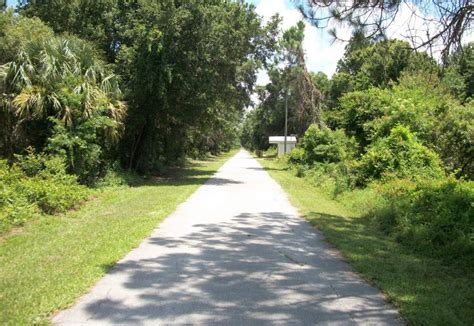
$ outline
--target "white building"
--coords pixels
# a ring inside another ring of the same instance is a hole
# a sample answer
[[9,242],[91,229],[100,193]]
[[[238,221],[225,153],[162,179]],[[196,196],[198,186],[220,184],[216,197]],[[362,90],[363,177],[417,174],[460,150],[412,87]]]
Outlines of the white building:
[[[269,143],[272,144],[277,144],[278,146],[278,157],[282,156],[285,152],[284,146],[285,138],[284,136],[270,136],[269,139]],[[297,141],[296,137],[294,136],[287,136],[286,145],[286,153],[288,153],[295,148]]]

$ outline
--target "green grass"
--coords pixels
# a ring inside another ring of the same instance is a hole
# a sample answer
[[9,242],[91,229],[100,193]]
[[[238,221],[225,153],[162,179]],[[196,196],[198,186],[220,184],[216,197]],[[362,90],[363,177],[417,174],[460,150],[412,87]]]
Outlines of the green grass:
[[474,272],[469,264],[445,265],[440,261],[417,254],[379,231],[368,219],[360,217],[360,211],[348,208],[357,201],[355,207],[360,207],[360,203],[368,199],[369,193],[362,191],[351,196],[345,196],[355,202],[343,204],[328,197],[307,180],[296,177],[294,171],[289,170],[285,163],[277,160],[261,159],[260,161],[270,174],[288,193],[291,201],[312,224],[322,231],[328,241],[341,251],[354,270],[371,283],[379,287],[386,295],[389,301],[396,305],[407,322],[414,325],[474,325]]
[[174,170],[167,178],[155,178],[132,187],[108,188],[94,192],[94,197],[78,210],[63,215],[43,217],[28,223],[22,228],[9,233],[0,240],[0,325],[20,325],[40,323],[48,323],[47,318],[53,313],[72,304],[78,297],[92,287],[114,264],[151,233],[155,226],[167,216],[213,174],[235,151],[221,156],[191,163],[187,168]]

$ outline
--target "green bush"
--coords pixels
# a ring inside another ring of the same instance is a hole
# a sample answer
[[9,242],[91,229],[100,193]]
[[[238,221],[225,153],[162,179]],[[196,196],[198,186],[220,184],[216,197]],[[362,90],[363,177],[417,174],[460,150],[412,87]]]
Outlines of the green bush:
[[138,185],[142,183],[146,178],[135,173],[124,169],[120,167],[120,162],[116,161],[110,166],[103,177],[94,185],[98,188],[111,187],[116,187],[132,185]]
[[305,155],[305,151],[304,149],[300,147],[296,147],[286,156],[287,160],[288,163],[291,164],[295,165],[302,164],[304,163]]
[[317,125],[311,125],[307,130],[302,140],[302,147],[304,150],[304,163],[309,164],[314,164],[315,162],[328,163],[338,163],[352,158],[354,153],[355,144],[353,139],[347,137],[342,130],[336,130],[334,131],[328,128],[324,128],[320,129]]
[[28,200],[27,194],[21,191],[19,187],[23,184],[26,178],[24,174],[18,166],[9,167],[7,160],[0,160],[0,233],[6,230],[11,226],[20,225],[33,216],[38,212],[38,208],[36,204]]
[[29,162],[35,162],[42,161],[42,166],[36,172],[34,176],[27,178],[23,186],[22,190],[27,193],[30,201],[36,203],[40,207],[43,212],[51,214],[65,211],[73,207],[79,202],[85,199],[86,195],[86,188],[78,184],[77,177],[66,173],[66,164],[63,158],[56,156],[46,156],[43,154],[37,154],[32,153],[19,159],[19,165],[23,167],[27,166],[31,167],[33,165]]
[[65,128],[57,119],[49,119],[55,125],[53,129],[52,136],[48,139],[45,151],[52,155],[64,157],[67,165],[67,171],[78,176],[78,180],[81,184],[85,184],[91,186],[93,185],[104,176],[107,170],[107,157],[108,147],[102,130],[108,123],[107,118],[100,117],[93,117],[72,129]]
[[320,163],[311,167],[305,174],[314,184],[326,194],[333,198],[337,197],[343,193],[353,189],[355,184],[354,175],[354,165],[353,161],[344,161],[346,162],[332,163]]
[[371,88],[365,91],[356,91],[348,93],[340,98],[340,109],[333,112],[333,115],[338,116],[338,125],[343,128],[346,134],[355,138],[361,152],[364,152],[366,147],[373,141],[373,137],[376,132],[377,127],[374,123],[385,116],[387,111],[393,101],[393,97],[389,91],[376,88]]
[[468,254],[472,255],[474,251],[474,182],[457,180],[453,177],[441,179],[427,179],[416,181],[408,179],[395,179],[376,186],[376,190],[381,196],[383,200],[374,208],[370,214],[378,223],[383,230],[392,235],[399,241],[414,249],[445,257],[457,257]]
[[295,165],[295,173],[298,178],[302,178],[306,176],[307,172],[310,171],[310,167],[308,165],[302,164],[297,164],[299,165]]
[[438,125],[437,136],[437,150],[447,169],[455,173],[459,177],[465,177],[474,180],[474,100],[472,100],[463,105],[459,105],[452,103],[449,108],[443,116],[437,118],[441,120]]
[[437,142],[437,129],[441,116],[448,111],[455,101],[450,101],[446,91],[444,91],[436,74],[425,72],[420,72],[416,73],[403,74],[398,84],[394,84],[392,88],[386,91],[389,95],[390,103],[386,105],[382,116],[375,119],[371,122],[372,130],[371,140],[381,137],[387,137],[395,126],[401,124],[409,128],[414,133],[416,133],[418,141],[425,145],[430,146]]
[[267,150],[263,152],[263,156],[266,157],[277,157],[278,153],[278,151],[277,146],[273,145],[267,149]]
[[392,129],[389,136],[378,140],[368,147],[367,153],[363,155],[358,165],[358,185],[366,185],[372,181],[380,179],[403,178],[410,178],[412,179],[430,177],[428,178],[439,178],[444,176],[441,161],[435,152],[417,142],[414,136],[409,129],[401,125],[399,125]]
[[294,149],[287,157],[287,162],[291,165],[295,166],[297,176],[300,177],[306,176],[311,180],[327,194],[334,197],[352,188],[354,184],[354,164],[352,160],[355,152],[355,142],[353,138],[348,138],[342,130],[332,130],[328,128],[320,128],[316,125],[311,125],[307,130],[302,140],[301,146]]
[[87,188],[78,184],[76,177],[66,173],[66,166],[63,158],[52,156],[47,156],[43,154],[35,154],[31,151],[28,155],[22,156],[17,156],[18,162],[10,167],[6,160],[0,160],[0,231],[6,231],[12,226],[22,225],[26,221],[41,212],[48,214],[63,212],[75,206],[87,197]]
[[8,230],[12,226],[17,226],[21,225],[29,219],[37,215],[38,209],[36,205],[29,202],[27,198],[24,196],[16,194],[15,192],[7,189],[3,186],[0,190],[0,233]]

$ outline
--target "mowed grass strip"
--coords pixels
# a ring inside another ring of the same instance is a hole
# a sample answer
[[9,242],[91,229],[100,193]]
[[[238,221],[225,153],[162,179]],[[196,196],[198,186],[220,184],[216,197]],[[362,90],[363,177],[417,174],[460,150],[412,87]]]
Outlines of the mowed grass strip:
[[132,187],[108,188],[95,192],[94,197],[78,210],[63,215],[43,217],[3,237],[0,241],[0,325],[24,325],[48,323],[47,317],[56,311],[70,305],[82,294],[86,292],[119,260],[151,233],[158,223],[175,210],[176,206],[185,200],[217,170],[236,151],[232,151],[223,155],[202,161],[193,161],[187,168],[174,170],[171,176],[164,178],[156,178]]
[[[296,176],[294,171],[289,170],[286,164],[278,160],[260,159],[259,161],[288,194],[291,201],[299,210],[301,214],[323,233],[328,241],[341,251],[354,270],[371,283],[376,285],[386,294],[387,298],[397,306],[408,324],[417,325],[474,325],[474,272],[469,262],[461,262],[455,265],[444,265],[441,261],[416,254],[408,248],[402,246],[393,239],[380,232],[368,219],[360,217],[361,214],[349,209],[350,203],[344,205],[323,194],[309,181]],[[363,197],[356,199],[364,201]]]

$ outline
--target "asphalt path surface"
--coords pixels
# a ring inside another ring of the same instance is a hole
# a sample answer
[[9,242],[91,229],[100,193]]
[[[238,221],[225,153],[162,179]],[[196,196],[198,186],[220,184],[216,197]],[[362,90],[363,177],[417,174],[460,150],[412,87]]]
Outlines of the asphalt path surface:
[[123,259],[86,294],[79,299],[76,304],[53,317],[52,322],[61,325],[360,325],[401,325],[397,311],[387,303],[380,291],[365,282],[353,272],[337,251],[326,243],[323,236],[298,214],[281,188],[249,154],[242,150],[230,160],[171,215],[155,229],[152,235]]

